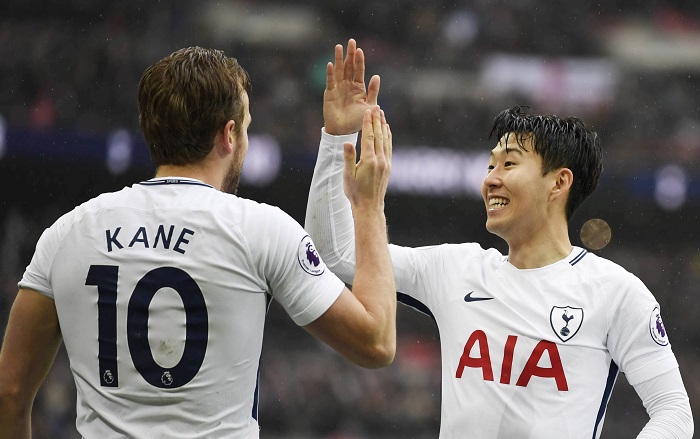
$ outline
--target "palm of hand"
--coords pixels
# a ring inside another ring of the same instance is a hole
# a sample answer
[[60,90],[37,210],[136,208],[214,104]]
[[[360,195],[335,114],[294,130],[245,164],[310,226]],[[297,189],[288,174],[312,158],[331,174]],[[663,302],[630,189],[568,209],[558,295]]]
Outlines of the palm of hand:
[[323,109],[324,119],[326,123],[326,133],[337,135],[348,134],[360,131],[365,110],[370,109],[372,104],[368,101],[364,83],[360,83],[350,80],[344,80],[336,84],[335,88],[324,91],[324,105]]

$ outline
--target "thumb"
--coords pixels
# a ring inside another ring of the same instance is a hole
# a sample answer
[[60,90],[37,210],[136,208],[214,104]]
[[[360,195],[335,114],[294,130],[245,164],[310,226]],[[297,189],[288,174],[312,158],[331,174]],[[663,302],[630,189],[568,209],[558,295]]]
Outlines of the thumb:
[[378,97],[380,88],[380,75],[374,75],[370,80],[367,92],[367,101],[371,106],[377,105],[378,101]]
[[344,146],[344,172],[347,177],[354,177],[356,170],[356,150],[354,145],[350,142],[345,142],[343,146]]

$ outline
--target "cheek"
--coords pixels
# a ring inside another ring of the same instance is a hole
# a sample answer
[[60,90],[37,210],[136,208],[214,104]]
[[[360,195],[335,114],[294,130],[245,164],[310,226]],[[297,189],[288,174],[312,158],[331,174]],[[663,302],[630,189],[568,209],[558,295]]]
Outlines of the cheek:
[[243,156],[244,157],[247,153],[249,146],[249,140],[247,134],[243,134],[239,137],[238,142],[238,144],[239,154]]
[[546,206],[549,199],[549,194],[548,185],[541,179],[537,180],[534,180],[529,183],[527,192],[528,192],[528,198],[537,204],[541,205]]

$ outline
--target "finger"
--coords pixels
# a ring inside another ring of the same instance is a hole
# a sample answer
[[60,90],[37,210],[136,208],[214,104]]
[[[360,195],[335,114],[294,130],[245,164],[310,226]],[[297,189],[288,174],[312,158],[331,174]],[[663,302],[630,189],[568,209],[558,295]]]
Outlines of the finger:
[[334,78],[336,83],[342,81],[343,77],[343,46],[339,44],[335,46],[334,61]]
[[373,127],[373,119],[374,109],[368,109],[364,111],[363,120],[362,135],[360,156],[361,160],[369,156],[369,155],[374,156],[374,149],[375,135]]
[[364,53],[361,48],[357,48],[356,52],[354,69],[354,73],[353,80],[356,82],[364,85],[365,66]]
[[384,110],[380,110],[382,124],[383,144],[383,151],[384,155],[390,164],[392,153],[393,145],[393,141],[390,127],[387,121]]
[[387,122],[388,142],[386,142],[384,146],[385,152],[385,154],[389,162],[390,165],[391,163],[393,151],[393,138],[392,133],[390,127],[390,126]]
[[376,153],[378,161],[385,161],[386,157],[385,146],[388,141],[387,124],[385,115],[384,111],[380,109],[379,112],[380,133],[381,144],[376,146]]
[[348,40],[347,53],[344,64],[344,78],[342,79],[348,80],[352,80],[352,77],[354,69],[356,52],[356,43],[354,39]]
[[377,105],[378,100],[378,96],[380,88],[380,79],[379,75],[373,75],[369,83],[367,96],[367,100],[370,105]]
[[375,106],[372,112],[372,126],[374,137],[374,141],[372,147],[372,149],[375,155],[382,154],[383,150],[382,118],[381,113],[379,106]]
[[392,139],[391,134],[390,127],[383,112],[382,111],[383,121],[383,137],[384,135],[383,150],[385,159],[390,166],[391,162],[392,152]]
[[334,67],[333,63],[329,62],[326,67],[326,90],[332,90],[334,89],[336,84],[335,80],[334,71]]
[[356,153],[355,146],[350,142],[345,142],[343,146],[344,158],[344,173],[346,177],[354,177],[356,174]]

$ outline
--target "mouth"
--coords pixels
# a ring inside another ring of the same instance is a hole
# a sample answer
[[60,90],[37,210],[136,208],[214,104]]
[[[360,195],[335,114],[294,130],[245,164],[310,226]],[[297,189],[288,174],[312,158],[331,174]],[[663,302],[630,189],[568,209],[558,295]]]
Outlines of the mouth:
[[504,198],[498,197],[492,197],[488,199],[488,210],[491,211],[499,210],[504,208],[509,204],[509,200]]

